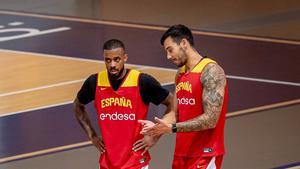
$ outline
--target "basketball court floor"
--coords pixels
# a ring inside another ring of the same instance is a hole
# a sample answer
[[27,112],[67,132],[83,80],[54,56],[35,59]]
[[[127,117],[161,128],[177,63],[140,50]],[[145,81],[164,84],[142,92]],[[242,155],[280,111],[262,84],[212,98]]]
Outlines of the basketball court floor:
[[[81,85],[89,75],[105,69],[101,52],[103,43],[107,40],[113,38],[121,39],[125,43],[129,57],[127,66],[152,75],[158,79],[164,87],[172,91],[174,87],[174,77],[177,69],[166,59],[166,55],[159,42],[161,36],[169,25],[179,23],[185,24],[193,28],[196,47],[200,53],[216,60],[226,71],[229,87],[229,100],[225,134],[226,152],[223,169],[300,168],[300,67],[300,22],[300,3],[296,1],[276,1],[272,4],[249,1],[231,1],[218,3],[193,1],[193,4],[182,4],[178,1],[166,1],[162,2],[132,1],[125,2],[113,1],[87,1],[69,0],[62,2],[54,0],[42,1],[31,0],[24,2],[1,0],[0,5],[0,169],[62,169],[98,168],[98,153],[88,140],[85,134],[76,121],[72,108],[72,103]],[[156,169],[170,169],[174,145],[174,135],[165,136],[151,149],[152,159],[150,167]],[[148,120],[156,116],[161,117],[164,107],[151,105]],[[91,103],[88,108],[93,124],[97,126],[96,114]],[[213,16],[211,11],[216,11]],[[199,7],[199,11],[194,6]]]

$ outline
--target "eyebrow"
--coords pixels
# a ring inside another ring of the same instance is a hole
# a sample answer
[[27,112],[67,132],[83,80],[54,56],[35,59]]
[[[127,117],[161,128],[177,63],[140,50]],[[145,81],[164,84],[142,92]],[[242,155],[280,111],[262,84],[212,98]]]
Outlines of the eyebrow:
[[168,46],[164,49],[167,50],[173,46]]

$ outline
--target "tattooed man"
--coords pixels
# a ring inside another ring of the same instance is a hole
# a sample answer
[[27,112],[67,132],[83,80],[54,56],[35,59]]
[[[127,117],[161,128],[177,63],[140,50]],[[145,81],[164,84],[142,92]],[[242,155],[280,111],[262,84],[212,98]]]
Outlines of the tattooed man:
[[167,58],[175,64],[179,69],[175,79],[176,86],[175,91],[176,94],[174,98],[175,105],[172,110],[161,119],[156,118],[156,124],[149,121],[141,120],[140,122],[144,127],[141,133],[159,136],[166,133],[176,133],[176,144],[172,167],[174,169],[192,169],[196,168],[207,169],[221,168],[221,165],[224,153],[224,129],[227,99],[227,84],[225,74],[222,68],[214,61],[199,54],[194,47],[194,41],[190,29],[183,25],[174,25],[167,30],[163,35],[161,39],[161,43],[167,53]]

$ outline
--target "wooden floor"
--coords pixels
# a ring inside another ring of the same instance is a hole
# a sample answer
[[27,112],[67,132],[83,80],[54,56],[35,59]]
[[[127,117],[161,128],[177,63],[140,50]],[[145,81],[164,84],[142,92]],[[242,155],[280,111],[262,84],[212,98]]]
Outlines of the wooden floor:
[[[90,60],[78,59],[74,59],[67,57],[63,57],[22,52],[4,51],[0,51],[0,61],[1,72],[0,87],[1,85],[0,94],[0,115],[3,114],[13,113],[24,110],[33,109],[40,107],[72,101],[86,78],[91,74],[105,70],[105,66],[103,62]],[[128,68],[134,68],[142,72],[150,74],[157,78],[161,84],[172,83],[176,72],[175,70],[133,65],[128,65]]]

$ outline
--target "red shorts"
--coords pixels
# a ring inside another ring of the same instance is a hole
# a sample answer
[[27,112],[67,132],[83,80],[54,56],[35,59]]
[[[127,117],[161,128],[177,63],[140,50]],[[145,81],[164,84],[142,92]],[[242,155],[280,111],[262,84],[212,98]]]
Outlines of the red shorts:
[[172,167],[172,169],[220,169],[221,167],[222,162],[223,158],[223,155],[219,155],[221,156],[211,157],[188,157],[174,156]]

